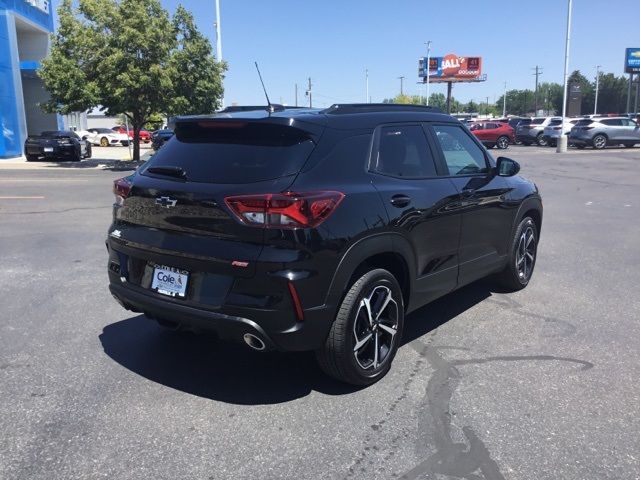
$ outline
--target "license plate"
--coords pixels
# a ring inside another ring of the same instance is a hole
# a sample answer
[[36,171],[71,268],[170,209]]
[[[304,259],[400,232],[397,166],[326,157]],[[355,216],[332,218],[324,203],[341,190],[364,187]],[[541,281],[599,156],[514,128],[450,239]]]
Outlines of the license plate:
[[44,147],[44,152],[53,152],[53,147]]
[[189,273],[187,271],[167,266],[155,265],[151,289],[161,294],[173,297],[185,297]]

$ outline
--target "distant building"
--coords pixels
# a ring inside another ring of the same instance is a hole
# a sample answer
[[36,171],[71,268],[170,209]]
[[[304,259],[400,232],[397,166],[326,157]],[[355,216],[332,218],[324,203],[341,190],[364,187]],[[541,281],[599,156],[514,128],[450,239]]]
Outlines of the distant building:
[[49,36],[53,29],[52,4],[47,0],[0,0],[0,159],[22,156],[24,140],[29,133],[39,133],[43,130],[62,128],[65,120],[59,115],[43,113],[38,104],[48,100],[48,95],[36,73],[42,59],[47,55],[49,48]]

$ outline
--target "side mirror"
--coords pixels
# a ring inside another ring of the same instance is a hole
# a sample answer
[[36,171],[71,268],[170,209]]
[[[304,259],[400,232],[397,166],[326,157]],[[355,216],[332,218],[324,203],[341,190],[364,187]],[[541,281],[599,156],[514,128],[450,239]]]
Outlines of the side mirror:
[[497,175],[506,177],[510,177],[516,175],[520,171],[520,167],[519,163],[514,160],[506,157],[499,157],[496,162],[496,171]]

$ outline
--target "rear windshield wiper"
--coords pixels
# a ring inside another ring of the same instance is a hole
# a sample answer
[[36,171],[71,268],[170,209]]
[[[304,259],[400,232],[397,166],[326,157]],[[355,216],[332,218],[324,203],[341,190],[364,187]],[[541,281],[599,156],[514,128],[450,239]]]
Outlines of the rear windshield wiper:
[[187,179],[186,173],[184,169],[180,167],[176,166],[151,166],[145,170],[150,173],[154,173],[169,176],[171,176],[183,179]]

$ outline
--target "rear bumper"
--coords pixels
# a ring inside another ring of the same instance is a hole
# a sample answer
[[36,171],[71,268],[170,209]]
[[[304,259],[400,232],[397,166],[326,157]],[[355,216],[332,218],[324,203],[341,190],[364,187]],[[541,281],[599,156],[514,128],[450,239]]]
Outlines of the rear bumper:
[[[107,245],[109,252],[109,262],[108,271],[110,292],[123,307],[134,312],[141,312],[152,318],[196,331],[211,331],[222,339],[242,342],[245,334],[250,333],[260,338],[265,344],[266,348],[284,351],[302,351],[315,350],[323,344],[334,319],[336,308],[328,303],[305,308],[305,300],[311,302],[302,289],[305,280],[281,278],[273,274],[272,264],[256,262],[255,272],[244,277],[233,274],[233,270],[225,270],[219,265],[209,272],[206,263],[200,260],[192,260],[140,250],[126,246],[109,238]],[[186,298],[179,298],[163,295],[150,288],[154,264],[177,266],[189,272]],[[302,296],[303,320],[298,319],[289,287],[291,281]]]
[[125,282],[118,283],[112,281],[109,286],[110,292],[123,307],[134,312],[141,312],[153,319],[171,323],[189,330],[213,332],[221,339],[230,341],[243,342],[244,335],[248,333],[255,335],[263,341],[267,350],[294,351],[305,351],[318,349],[324,342],[333,318],[330,308],[318,308],[305,311],[304,321],[294,323],[291,327],[284,330],[270,327],[270,324],[276,323],[289,312],[262,310],[236,307],[230,308],[221,307],[218,311],[207,310],[177,303],[171,299],[164,299],[154,292],[145,293]]
[[569,143],[576,145],[592,145],[592,140],[588,138],[581,138],[569,136],[569,140],[568,138]]

